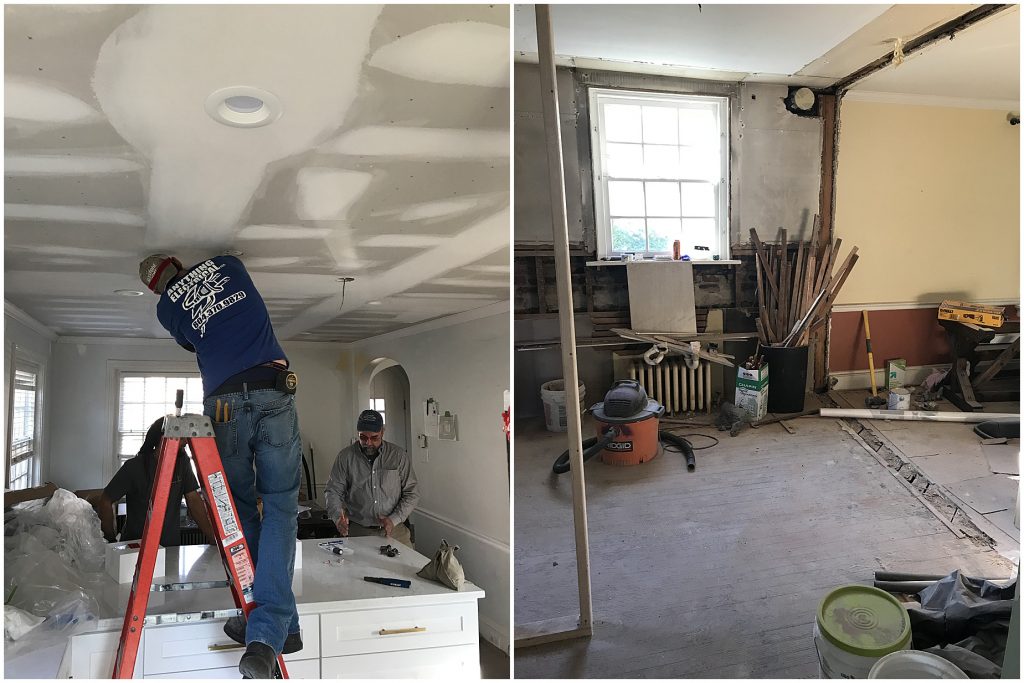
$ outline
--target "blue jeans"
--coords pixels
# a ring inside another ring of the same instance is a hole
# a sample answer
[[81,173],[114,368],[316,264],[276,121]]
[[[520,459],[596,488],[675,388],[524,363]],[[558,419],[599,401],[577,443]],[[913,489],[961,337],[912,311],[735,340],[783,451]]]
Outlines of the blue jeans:
[[[249,614],[246,630],[246,642],[260,641],[281,653],[287,633],[299,633],[299,622],[292,587],[297,531],[297,496],[300,484],[301,446],[294,396],[274,389],[263,389],[209,397],[204,400],[204,413],[215,421],[216,402],[230,405],[229,422],[214,422],[215,437],[243,531],[256,566],[253,595],[256,606]],[[257,507],[257,498],[262,499],[262,522]]]

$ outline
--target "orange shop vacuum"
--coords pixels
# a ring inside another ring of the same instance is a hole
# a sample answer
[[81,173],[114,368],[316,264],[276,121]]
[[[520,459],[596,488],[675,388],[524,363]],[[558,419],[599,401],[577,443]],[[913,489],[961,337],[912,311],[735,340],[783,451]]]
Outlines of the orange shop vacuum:
[[[606,394],[603,401],[592,406],[588,411],[594,415],[598,435],[583,442],[583,458],[586,462],[600,453],[604,463],[618,466],[637,465],[657,457],[660,440],[678,447],[686,459],[688,470],[696,469],[692,446],[686,439],[664,431],[659,431],[659,418],[664,415],[665,408],[655,400],[649,398],[644,388],[636,380],[618,380]],[[567,449],[552,465],[553,473],[560,474],[570,471],[569,452]]]

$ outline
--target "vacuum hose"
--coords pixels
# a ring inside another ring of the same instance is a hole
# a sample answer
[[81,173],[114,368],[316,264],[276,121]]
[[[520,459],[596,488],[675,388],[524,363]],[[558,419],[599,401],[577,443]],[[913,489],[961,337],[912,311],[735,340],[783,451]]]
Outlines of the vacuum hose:
[[[582,442],[583,452],[583,462],[587,461],[605,448],[619,433],[618,429],[613,426],[604,432],[600,438],[593,437]],[[688,471],[695,471],[695,456],[691,443],[684,438],[666,431],[659,430],[658,434],[660,440],[677,447],[685,457]],[[556,459],[552,466],[552,471],[556,474],[562,474],[570,471],[569,456],[569,450],[566,450]]]
[[[593,457],[618,436],[619,432],[616,427],[611,427],[604,432],[600,438],[593,437],[582,442],[583,452],[583,461],[585,462]],[[567,448],[555,461],[552,466],[552,471],[556,474],[562,474],[570,471],[569,456],[569,451]]]

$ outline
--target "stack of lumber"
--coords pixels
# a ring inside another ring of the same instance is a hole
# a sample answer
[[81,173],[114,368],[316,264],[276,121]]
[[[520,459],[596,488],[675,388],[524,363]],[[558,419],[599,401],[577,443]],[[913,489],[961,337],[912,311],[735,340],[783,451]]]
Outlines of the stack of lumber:
[[822,235],[819,218],[815,216],[811,243],[799,242],[795,256],[790,257],[786,229],[780,229],[781,237],[777,244],[763,244],[754,228],[750,230],[751,240],[756,252],[758,312],[757,327],[761,344],[768,346],[795,347],[807,345],[811,329],[824,323],[840,290],[857,260],[857,247],[853,247],[839,267],[835,267],[842,240]]

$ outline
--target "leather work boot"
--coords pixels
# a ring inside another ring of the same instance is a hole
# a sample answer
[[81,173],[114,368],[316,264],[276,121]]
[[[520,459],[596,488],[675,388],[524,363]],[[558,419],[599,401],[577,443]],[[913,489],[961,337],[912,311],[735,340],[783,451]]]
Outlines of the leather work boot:
[[[244,617],[236,616],[228,619],[223,628],[226,635],[239,644],[245,644],[246,624]],[[301,633],[288,634],[284,643],[282,654],[290,654],[299,651],[303,648],[303,643],[301,637]]]
[[243,677],[249,679],[274,679],[277,668],[276,654],[273,648],[261,642],[255,641],[247,645],[246,652],[242,655],[238,668]]

